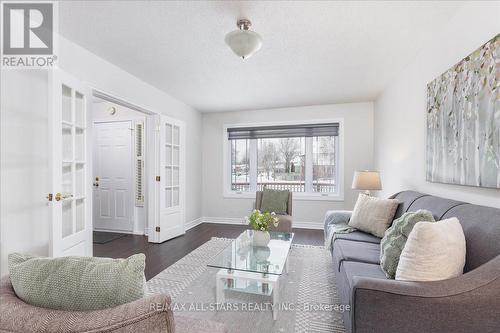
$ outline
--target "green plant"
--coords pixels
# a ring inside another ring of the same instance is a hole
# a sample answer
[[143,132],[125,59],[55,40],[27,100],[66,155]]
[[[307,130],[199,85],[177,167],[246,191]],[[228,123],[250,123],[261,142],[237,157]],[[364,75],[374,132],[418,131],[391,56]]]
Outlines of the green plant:
[[277,227],[279,223],[279,220],[275,213],[265,212],[263,213],[258,210],[253,210],[251,215],[245,218],[246,222],[249,224],[252,229],[260,231],[268,231],[271,224]]

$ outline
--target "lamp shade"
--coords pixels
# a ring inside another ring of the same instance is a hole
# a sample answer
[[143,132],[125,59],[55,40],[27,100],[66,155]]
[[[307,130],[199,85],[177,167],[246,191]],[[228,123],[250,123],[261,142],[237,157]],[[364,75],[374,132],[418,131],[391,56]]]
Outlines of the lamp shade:
[[380,176],[378,171],[355,171],[352,184],[352,189],[363,190],[382,190]]
[[261,48],[262,44],[262,39],[260,35],[255,32],[247,30],[236,30],[227,34],[225,38],[226,43],[237,56],[245,59],[251,56]]

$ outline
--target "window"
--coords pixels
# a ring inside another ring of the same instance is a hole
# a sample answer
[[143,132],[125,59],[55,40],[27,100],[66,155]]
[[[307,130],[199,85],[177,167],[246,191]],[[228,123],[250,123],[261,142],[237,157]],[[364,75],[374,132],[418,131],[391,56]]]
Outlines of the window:
[[327,193],[331,192],[335,192],[336,168],[336,141],[335,136],[326,136],[322,137],[312,137],[312,163],[313,173],[312,186],[313,192]]
[[281,190],[288,190],[298,193],[302,196],[324,197],[341,196],[339,157],[339,122],[331,123],[252,127],[227,127],[228,148],[230,161],[225,162],[230,171],[230,175],[226,175],[230,180],[228,187],[230,194],[251,196],[257,190],[262,190],[266,188]]
[[244,140],[230,140],[231,148],[231,191],[250,191],[249,166],[249,140],[244,139]]

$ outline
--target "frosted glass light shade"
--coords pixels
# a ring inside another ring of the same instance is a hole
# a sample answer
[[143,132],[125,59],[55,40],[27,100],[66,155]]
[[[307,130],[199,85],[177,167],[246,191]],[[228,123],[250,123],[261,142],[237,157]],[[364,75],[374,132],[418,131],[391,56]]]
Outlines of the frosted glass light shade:
[[361,190],[382,190],[380,176],[378,171],[355,171],[352,184],[352,189]]
[[245,59],[251,56],[261,48],[262,44],[262,40],[261,36],[257,33],[252,31],[246,30],[236,30],[227,34],[225,38],[225,42],[238,57]]

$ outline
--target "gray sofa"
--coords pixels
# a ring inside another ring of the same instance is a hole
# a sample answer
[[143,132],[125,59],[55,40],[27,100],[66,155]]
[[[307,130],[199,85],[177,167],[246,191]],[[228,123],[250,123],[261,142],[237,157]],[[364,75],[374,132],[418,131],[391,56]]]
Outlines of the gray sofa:
[[348,234],[337,234],[333,242],[332,253],[338,291],[342,304],[350,304],[352,310],[342,313],[347,332],[360,333],[444,332],[476,332],[487,333],[500,332],[500,209],[470,204],[411,191],[404,191],[391,196],[401,202],[394,218],[400,217],[404,212],[426,209],[432,212],[436,220],[457,216],[461,223],[466,237],[466,265],[462,276],[447,280],[432,282],[406,282],[387,279],[380,267],[380,238],[358,231]]

